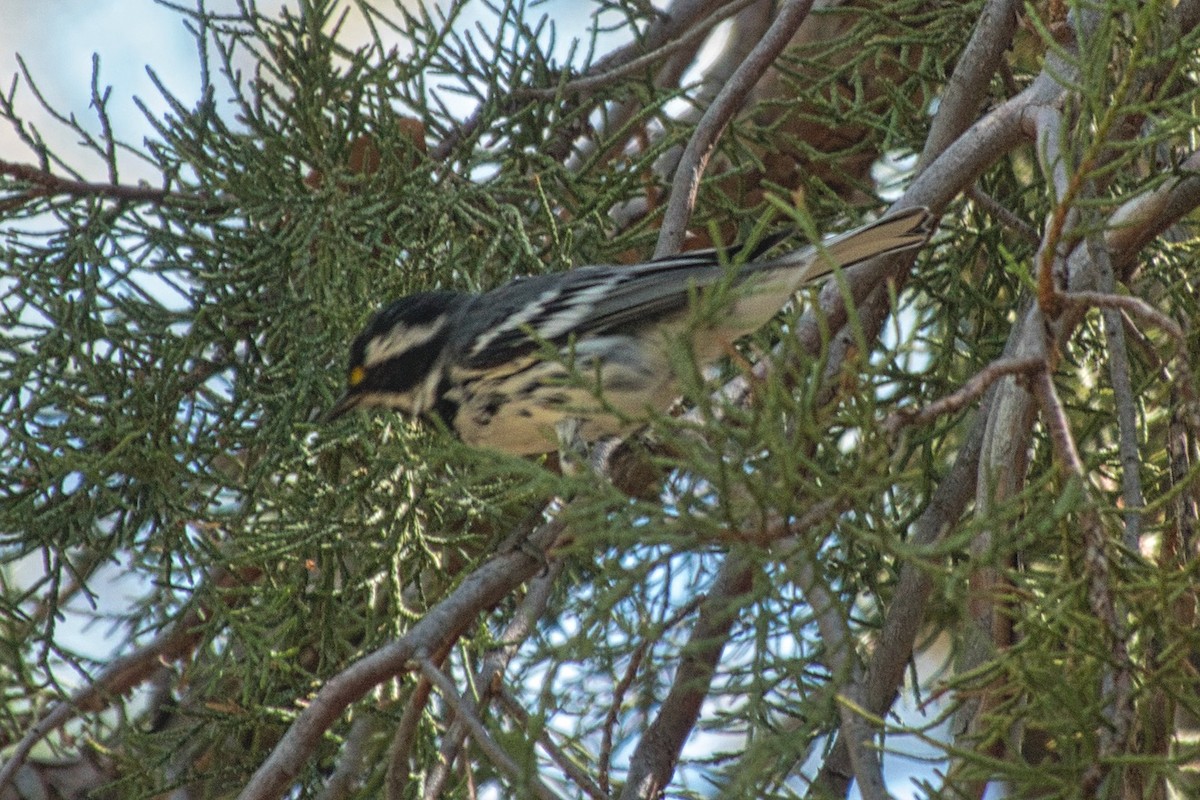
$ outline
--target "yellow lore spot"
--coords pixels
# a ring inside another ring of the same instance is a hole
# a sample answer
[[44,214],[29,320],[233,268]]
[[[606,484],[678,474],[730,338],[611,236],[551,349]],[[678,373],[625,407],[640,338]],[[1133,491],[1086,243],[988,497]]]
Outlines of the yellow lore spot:
[[348,378],[348,383],[351,388],[355,387],[362,383],[366,376],[366,372],[364,368],[360,366],[355,366],[350,370]]

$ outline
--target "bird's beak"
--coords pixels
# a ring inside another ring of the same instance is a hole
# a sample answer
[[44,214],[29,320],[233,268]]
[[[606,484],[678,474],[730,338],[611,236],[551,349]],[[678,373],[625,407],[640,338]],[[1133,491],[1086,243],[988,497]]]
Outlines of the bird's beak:
[[361,395],[358,395],[347,392],[340,398],[335,403],[326,413],[323,419],[324,422],[329,423],[343,416],[357,407],[361,399]]

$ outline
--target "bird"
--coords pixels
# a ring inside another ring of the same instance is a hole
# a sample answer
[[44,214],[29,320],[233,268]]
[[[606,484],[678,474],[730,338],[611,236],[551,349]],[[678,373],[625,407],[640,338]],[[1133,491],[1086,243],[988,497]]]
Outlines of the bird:
[[[803,285],[871,258],[922,247],[932,234],[929,209],[912,206],[813,245],[768,258],[763,254],[783,237],[774,236],[752,251],[692,251],[631,265],[586,265],[562,272],[517,278],[486,292],[428,291],[402,297],[377,311],[351,345],[345,392],[325,414],[328,422],[359,408],[383,407],[410,417],[440,422],[468,445],[527,457],[556,450],[563,422],[585,443],[626,436],[644,425],[653,412],[666,410],[679,394],[671,351],[683,340],[699,365],[709,364],[729,352],[733,342],[770,322]],[[696,306],[720,286],[728,289],[727,305],[717,314],[697,315]],[[746,261],[736,268],[727,266],[731,254]]]

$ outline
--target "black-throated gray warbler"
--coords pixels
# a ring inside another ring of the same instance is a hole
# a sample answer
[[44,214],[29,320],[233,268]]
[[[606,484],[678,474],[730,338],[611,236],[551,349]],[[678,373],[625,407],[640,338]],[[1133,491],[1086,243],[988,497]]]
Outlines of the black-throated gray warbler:
[[[673,339],[686,335],[698,364],[707,364],[727,352],[732,342],[766,324],[805,283],[870,258],[922,246],[930,236],[928,210],[914,207],[825,240],[819,248],[808,247],[771,258],[750,260],[739,268],[731,287],[729,306],[715,319],[689,325],[691,297],[720,282],[727,272],[715,250],[690,252],[630,266],[584,266],[561,273],[519,278],[480,295],[443,291],[418,293],[399,299],[376,314],[351,347],[347,392],[326,415],[330,420],[358,407],[385,406],[411,416],[441,419],[468,444],[519,454],[545,453],[556,448],[556,425],[567,419],[579,420],[578,434],[588,442],[630,432],[650,409],[664,410],[678,394],[670,354]],[[547,355],[546,343],[560,348],[561,359]]]

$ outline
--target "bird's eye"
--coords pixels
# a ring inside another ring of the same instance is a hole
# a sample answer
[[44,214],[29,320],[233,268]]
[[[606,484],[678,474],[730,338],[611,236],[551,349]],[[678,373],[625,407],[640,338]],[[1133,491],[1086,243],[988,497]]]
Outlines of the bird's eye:
[[348,378],[348,384],[352,389],[362,383],[366,376],[366,370],[361,366],[355,366],[349,371]]

